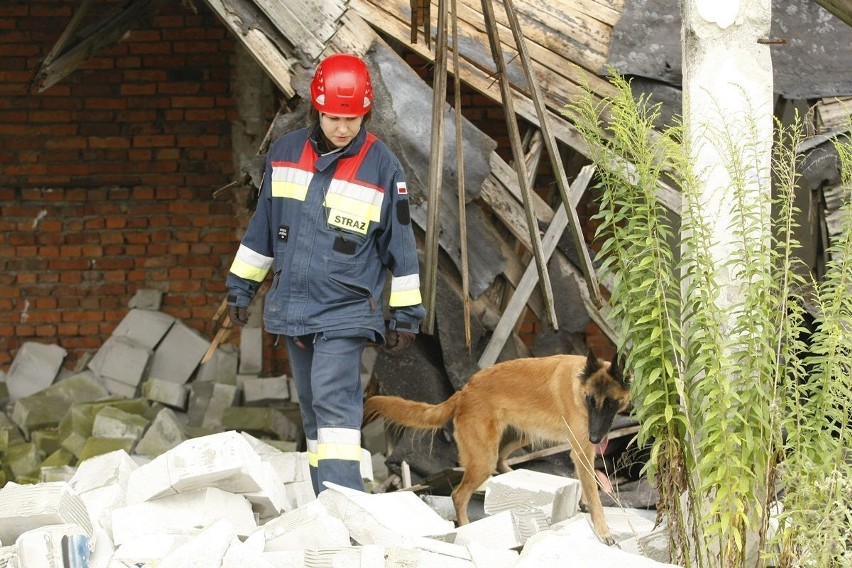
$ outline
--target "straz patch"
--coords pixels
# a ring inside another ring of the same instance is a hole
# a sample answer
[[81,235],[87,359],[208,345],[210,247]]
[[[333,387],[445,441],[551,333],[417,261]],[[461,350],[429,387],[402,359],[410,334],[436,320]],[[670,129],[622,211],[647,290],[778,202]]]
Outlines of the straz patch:
[[278,239],[285,242],[288,240],[289,232],[289,227],[285,225],[282,225],[278,227]]
[[365,218],[356,216],[337,210],[330,210],[328,220],[329,225],[345,230],[362,234],[366,234],[369,226],[369,221]]

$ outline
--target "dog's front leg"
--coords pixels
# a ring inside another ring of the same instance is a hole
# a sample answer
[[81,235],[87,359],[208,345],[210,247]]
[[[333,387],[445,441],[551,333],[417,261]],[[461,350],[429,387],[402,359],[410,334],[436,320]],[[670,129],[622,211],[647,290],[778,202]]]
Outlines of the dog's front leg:
[[593,527],[599,539],[607,545],[615,544],[605,519],[598,489],[596,476],[594,470],[594,446],[590,443],[586,443],[577,451],[572,451],[571,455],[575,466],[575,472],[581,483],[583,498],[591,517]]

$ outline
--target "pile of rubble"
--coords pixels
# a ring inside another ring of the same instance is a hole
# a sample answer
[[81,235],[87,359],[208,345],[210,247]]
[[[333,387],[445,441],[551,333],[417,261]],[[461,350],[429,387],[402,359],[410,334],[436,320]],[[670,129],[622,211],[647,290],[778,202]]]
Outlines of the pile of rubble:
[[[366,493],[332,485],[317,498],[312,491],[295,392],[290,377],[261,378],[260,325],[243,328],[240,346],[214,345],[176,319],[148,305],[132,304],[129,312],[97,353],[73,373],[61,369],[65,351],[58,346],[27,343],[20,348],[5,378],[0,372],[0,397],[9,411],[0,413],[0,568],[223,567],[420,566],[424,567],[583,566],[658,566],[666,556],[667,537],[663,527],[655,527],[653,511],[607,507],[606,515],[618,545],[609,548],[598,541],[579,505],[579,482],[568,477],[523,469],[490,478],[472,507],[472,523],[456,529],[450,496],[411,491],[382,492],[389,486],[384,428],[379,421],[364,427],[361,467]],[[371,374],[369,352],[362,369],[365,379]]]
[[[0,566],[24,568],[236,567],[458,567],[483,568],[561,566],[606,567],[626,565],[633,567],[667,566],[647,556],[664,557],[668,538],[643,511],[607,507],[606,517],[618,544],[609,548],[595,538],[585,514],[578,512],[580,488],[576,480],[522,469],[490,478],[485,488],[483,518],[456,529],[451,519],[449,498],[422,498],[410,491],[373,494],[331,485],[317,498],[313,495],[305,453],[283,451],[248,434],[228,431],[189,440],[143,464],[120,449],[82,461],[68,480],[23,485],[8,483],[0,492],[0,556]],[[373,478],[369,460],[362,460],[366,480]]]

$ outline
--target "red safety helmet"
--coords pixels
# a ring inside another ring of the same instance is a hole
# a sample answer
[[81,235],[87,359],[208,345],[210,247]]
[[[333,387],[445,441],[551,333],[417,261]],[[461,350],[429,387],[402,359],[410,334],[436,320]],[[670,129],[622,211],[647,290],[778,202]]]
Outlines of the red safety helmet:
[[319,112],[331,115],[345,117],[362,116],[370,112],[373,92],[368,69],[363,60],[356,56],[348,54],[336,54],[329,56],[319,63],[310,85],[312,104]]

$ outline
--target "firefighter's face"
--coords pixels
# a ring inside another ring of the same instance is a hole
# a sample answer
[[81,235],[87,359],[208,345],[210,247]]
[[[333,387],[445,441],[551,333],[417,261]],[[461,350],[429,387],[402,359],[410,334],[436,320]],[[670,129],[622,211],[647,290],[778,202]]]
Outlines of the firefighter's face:
[[320,126],[323,133],[327,140],[335,147],[341,148],[347,145],[357,134],[363,121],[363,116],[353,117],[341,117],[320,113]]

